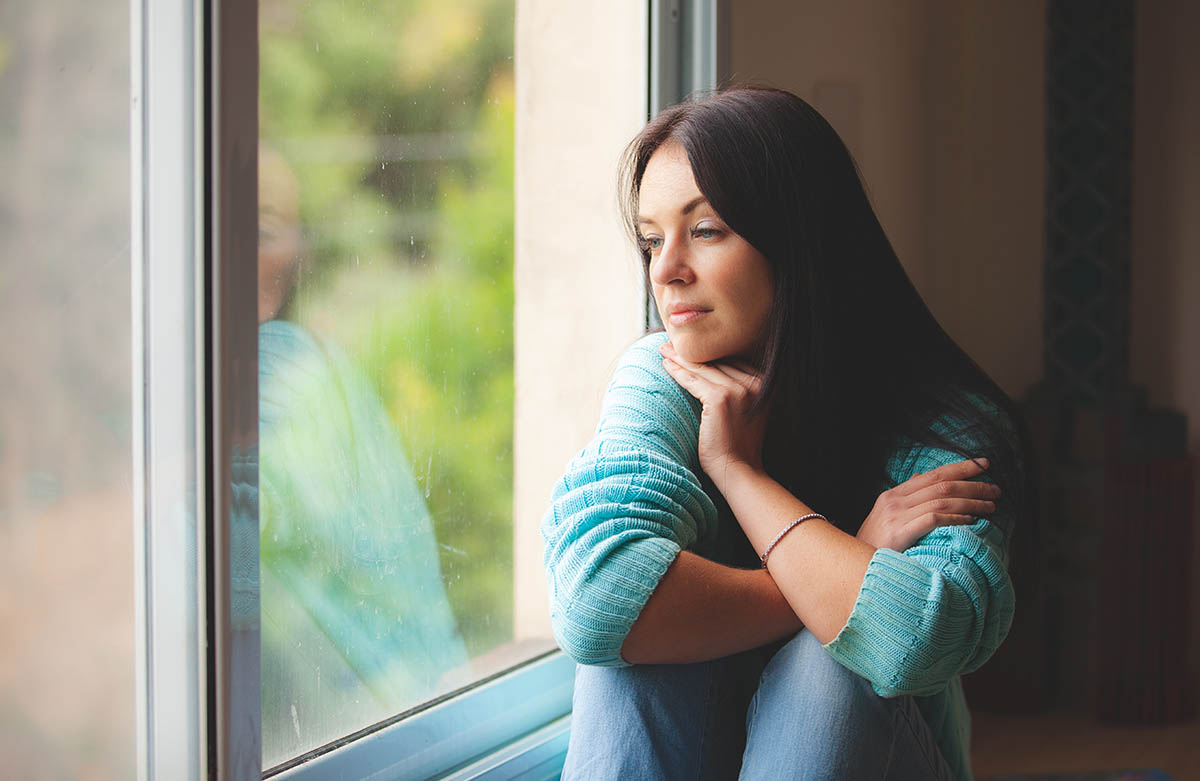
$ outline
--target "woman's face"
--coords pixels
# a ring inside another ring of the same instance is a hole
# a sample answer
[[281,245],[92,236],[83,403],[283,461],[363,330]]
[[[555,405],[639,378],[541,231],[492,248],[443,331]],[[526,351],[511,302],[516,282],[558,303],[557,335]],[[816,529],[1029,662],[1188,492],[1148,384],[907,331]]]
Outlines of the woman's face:
[[649,275],[658,311],[675,350],[684,360],[699,363],[750,356],[764,335],[773,293],[772,273],[764,256],[723,222],[698,189],[684,148],[673,140],[659,147],[649,159],[639,189],[638,231],[650,255]]

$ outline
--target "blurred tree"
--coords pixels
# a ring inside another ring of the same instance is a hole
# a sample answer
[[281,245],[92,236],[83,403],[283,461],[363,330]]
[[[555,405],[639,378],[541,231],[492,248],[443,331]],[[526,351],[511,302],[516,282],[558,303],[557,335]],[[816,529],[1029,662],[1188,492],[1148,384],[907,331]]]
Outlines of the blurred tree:
[[304,183],[300,214],[313,239],[306,273],[316,279],[341,264],[359,259],[409,256],[414,261],[426,254],[437,215],[429,214],[437,196],[440,180],[450,169],[467,175],[472,169],[470,135],[475,129],[494,72],[511,70],[513,46],[513,6],[511,0],[465,0],[451,4],[434,0],[309,0],[264,0],[261,5],[260,104],[261,134],[292,161]]
[[347,352],[374,386],[402,436],[435,525],[443,576],[460,632],[471,654],[483,653],[511,637],[512,598],[513,208],[513,5],[511,0],[467,0],[450,4],[436,0],[262,0],[261,9],[260,99],[262,137],[289,159],[300,183],[300,211],[306,240],[293,307],[288,316]]

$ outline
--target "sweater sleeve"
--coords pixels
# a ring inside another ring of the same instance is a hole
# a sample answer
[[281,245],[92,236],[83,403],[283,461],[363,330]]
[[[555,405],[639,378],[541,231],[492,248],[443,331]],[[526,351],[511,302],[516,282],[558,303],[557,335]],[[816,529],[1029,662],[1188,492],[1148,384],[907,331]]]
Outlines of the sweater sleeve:
[[[847,624],[825,648],[844,666],[868,679],[880,696],[927,695],[943,690],[954,676],[978,669],[994,652],[1006,636],[1013,620],[1015,597],[1008,571],[1008,541],[1001,527],[984,518],[974,524],[937,527],[902,553],[886,548],[874,552]],[[894,463],[893,476],[899,483],[914,475],[963,459],[959,454],[935,448],[916,448]]]
[[711,537],[716,528],[717,511],[698,480],[698,404],[665,373],[658,350],[666,335],[653,333],[639,341],[624,354],[605,395],[601,419],[591,442],[571,461],[553,490],[551,503],[541,523],[553,629],[559,646],[578,663],[606,666],[626,666],[619,649],[647,600],[679,552]]

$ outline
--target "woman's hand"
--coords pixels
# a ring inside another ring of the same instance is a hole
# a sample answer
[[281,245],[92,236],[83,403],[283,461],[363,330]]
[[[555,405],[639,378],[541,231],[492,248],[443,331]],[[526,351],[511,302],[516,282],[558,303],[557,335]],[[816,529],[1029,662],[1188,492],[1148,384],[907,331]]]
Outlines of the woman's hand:
[[765,407],[751,413],[751,408],[762,388],[761,378],[750,366],[728,363],[698,364],[686,361],[679,357],[668,341],[660,349],[666,370],[681,386],[703,404],[699,434],[699,458],[701,467],[724,495],[724,479],[731,467],[745,465],[757,471],[762,471],[762,455],[767,413]]
[[880,495],[867,519],[855,537],[877,548],[888,548],[901,552],[912,546],[916,541],[938,526],[974,523],[976,516],[986,516],[995,511],[994,500],[1000,496],[1000,488],[990,483],[974,482],[968,480],[984,472],[988,464],[987,458],[952,463],[913,477]]

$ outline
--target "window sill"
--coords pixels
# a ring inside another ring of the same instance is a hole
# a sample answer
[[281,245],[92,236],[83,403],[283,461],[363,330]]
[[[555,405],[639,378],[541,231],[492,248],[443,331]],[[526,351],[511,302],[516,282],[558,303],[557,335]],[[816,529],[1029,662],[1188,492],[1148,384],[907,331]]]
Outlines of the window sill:
[[317,781],[321,779],[404,778],[555,778],[566,750],[575,665],[566,655],[556,651],[449,699],[270,776],[285,781]]

